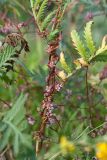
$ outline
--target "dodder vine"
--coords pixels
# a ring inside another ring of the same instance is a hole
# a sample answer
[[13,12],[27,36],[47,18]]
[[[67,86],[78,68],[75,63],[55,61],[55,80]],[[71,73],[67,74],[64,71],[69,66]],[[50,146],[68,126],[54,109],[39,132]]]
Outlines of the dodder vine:
[[[62,1],[56,1],[55,4],[57,8],[57,9],[51,12],[47,15],[45,15],[45,11],[46,8],[48,4],[48,0],[44,0],[42,3],[38,1],[38,4],[37,1],[34,3],[31,2],[32,7],[34,16],[38,27],[40,36],[45,37],[48,42],[47,52],[49,56],[48,66],[49,72],[49,73],[46,79],[46,85],[44,93],[44,98],[42,102],[41,115],[41,123],[38,131],[36,134],[36,153],[40,152],[41,148],[42,148],[43,140],[45,136],[45,130],[47,125],[50,125],[58,121],[54,113],[53,112],[54,108],[58,105],[54,104],[54,94],[59,91],[62,87],[63,83],[61,82],[60,81],[57,76],[58,70],[56,66],[57,62],[59,61],[59,57],[56,52],[59,46],[59,43],[61,39],[61,32],[60,25],[61,21],[64,11],[64,7]],[[47,17],[45,19],[44,15],[45,16]],[[44,21],[42,21],[43,19],[44,18]],[[38,8],[38,12],[37,10]]]

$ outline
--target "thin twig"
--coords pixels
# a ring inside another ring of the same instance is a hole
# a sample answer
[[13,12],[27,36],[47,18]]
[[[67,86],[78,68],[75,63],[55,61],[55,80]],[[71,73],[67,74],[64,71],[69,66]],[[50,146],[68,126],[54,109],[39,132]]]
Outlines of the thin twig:
[[9,148],[9,147],[8,145],[0,155],[0,157],[3,157],[5,153],[6,153]]
[[85,77],[86,85],[86,91],[87,103],[89,112],[90,124],[91,126],[92,124],[92,117],[91,110],[92,112],[90,102],[89,93],[88,80],[88,67],[86,67],[86,73]]
[[11,108],[11,104],[10,106],[7,102],[0,98],[0,101],[6,105],[10,108]]
[[85,77],[86,83],[86,91],[87,103],[89,104],[90,103],[89,96],[88,81],[88,67],[86,67],[86,79]]

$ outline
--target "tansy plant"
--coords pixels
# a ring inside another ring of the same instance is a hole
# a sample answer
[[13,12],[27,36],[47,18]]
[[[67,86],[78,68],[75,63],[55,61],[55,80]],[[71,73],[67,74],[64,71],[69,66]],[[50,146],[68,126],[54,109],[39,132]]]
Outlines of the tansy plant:
[[77,32],[78,31],[74,30],[71,33],[71,37],[74,44],[75,48],[78,52],[79,56],[80,54],[80,59],[79,57],[78,62],[79,62],[81,66],[87,66],[93,62],[100,61],[107,61],[106,58],[107,60],[107,47],[106,42],[107,36],[104,36],[103,40],[102,41],[101,47],[100,47],[97,49],[93,40],[92,35],[91,27],[93,23],[93,21],[91,21],[87,23],[85,29],[84,28],[84,33],[85,43],[81,41],[80,37]]
[[[107,60],[107,45],[106,43],[107,39],[107,35],[105,35],[102,41],[102,43],[100,47],[98,49],[95,45],[95,43],[93,39],[92,34],[91,28],[93,23],[93,21],[91,21],[87,23],[84,29],[83,38],[84,36],[85,42],[82,41],[77,31],[76,30],[72,30],[71,35],[72,41],[74,46],[78,53],[80,57],[81,58],[76,59],[74,62],[76,65],[76,70],[81,68],[82,67],[87,67],[91,64],[95,62],[102,61],[106,62]],[[66,62],[64,57],[64,53],[61,53],[60,56],[60,61],[61,65],[64,70],[68,75],[67,77],[66,75],[66,78],[73,74],[75,72],[73,71],[72,73],[72,71]],[[64,76],[63,76],[65,80],[65,76],[63,73]]]

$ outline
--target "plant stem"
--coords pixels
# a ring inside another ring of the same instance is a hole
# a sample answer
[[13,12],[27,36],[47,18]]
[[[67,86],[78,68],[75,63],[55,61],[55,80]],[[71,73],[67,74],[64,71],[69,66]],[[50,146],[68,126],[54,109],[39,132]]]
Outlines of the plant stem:
[[89,113],[90,126],[92,126],[92,116],[91,111],[92,113],[90,102],[89,92],[88,81],[88,65],[86,68],[86,74],[85,78],[86,84],[86,92],[87,102]]
[[[53,114],[54,107],[55,109],[56,104],[54,104],[54,94],[60,90],[62,86],[62,82],[59,81],[57,77],[57,68],[56,66],[59,60],[59,56],[56,52],[59,46],[59,43],[62,37],[61,32],[60,30],[57,34],[52,40],[48,41],[47,52],[49,57],[48,64],[47,63],[49,73],[47,77],[46,78],[46,86],[44,92],[44,98],[42,102],[41,109],[41,120],[38,131],[36,133],[36,137],[35,135],[36,141],[36,156],[41,151],[43,144],[45,136],[45,132],[47,125],[51,125],[56,122],[58,122],[56,117],[54,113]],[[58,3],[56,14],[54,18],[54,20],[51,27],[47,33],[48,28],[44,31],[41,30],[41,25],[37,19],[36,16],[35,12],[35,8],[33,8],[33,4],[31,2],[33,14],[36,22],[39,33],[42,37],[47,38],[50,33],[48,32],[53,32],[57,30],[59,30],[61,19],[63,15],[62,2],[62,0]]]
[[11,105],[9,104],[4,100],[0,98],[0,101],[10,108],[11,108]]
[[85,77],[86,83],[86,92],[87,102],[89,105],[90,101],[89,98],[89,94],[88,81],[88,67],[86,67],[86,79]]

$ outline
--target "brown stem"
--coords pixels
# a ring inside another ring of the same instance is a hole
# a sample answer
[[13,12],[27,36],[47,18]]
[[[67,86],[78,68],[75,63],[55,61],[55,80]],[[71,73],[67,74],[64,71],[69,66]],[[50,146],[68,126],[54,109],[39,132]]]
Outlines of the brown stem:
[[60,32],[58,36],[52,43],[51,42],[48,46],[47,52],[49,55],[49,59],[48,64],[49,74],[47,78],[45,91],[44,92],[44,98],[42,102],[42,107],[41,118],[41,122],[39,130],[37,133],[36,140],[36,154],[38,154],[42,148],[43,140],[45,137],[45,132],[47,124],[51,125],[53,121],[58,122],[57,119],[53,113],[54,106],[53,102],[54,98],[54,94],[60,90],[60,82],[57,78],[56,67],[57,62],[59,61],[59,57],[56,53],[56,51],[59,46],[60,36]]
[[86,91],[87,103],[89,104],[90,103],[89,96],[88,81],[88,67],[86,67],[86,79],[85,77],[86,83]]
[[12,107],[4,100],[0,98],[0,101],[10,108]]
[[10,145],[8,144],[7,148],[8,148],[7,152],[5,154],[6,159],[11,160],[15,160],[12,150]]
[[89,93],[88,80],[88,67],[86,67],[86,79],[85,77],[86,81],[86,92],[87,102],[89,113],[90,127],[92,127],[92,107],[90,101]]
[[[48,67],[49,73],[47,77],[45,90],[44,93],[44,98],[42,102],[41,109],[41,121],[40,126],[36,135],[36,154],[39,155],[37,154],[41,151],[43,144],[43,143],[45,136],[45,132],[47,125],[52,125],[52,123],[57,122],[58,122],[56,117],[54,113],[53,115],[53,112],[55,104],[53,103],[54,99],[54,94],[59,91],[62,85],[62,84],[57,77],[57,70],[56,65],[59,60],[59,56],[56,53],[57,48],[58,50],[60,39],[61,41],[61,33],[59,33],[55,39],[50,42],[49,42],[47,50],[47,52],[49,56]],[[59,5],[57,10],[53,25],[52,26],[52,31],[58,29],[60,24],[59,17],[61,17],[62,12],[61,9],[61,5]],[[44,31],[43,33],[45,33]]]

